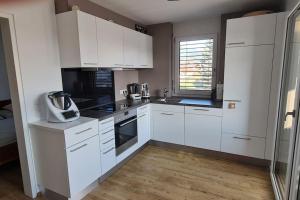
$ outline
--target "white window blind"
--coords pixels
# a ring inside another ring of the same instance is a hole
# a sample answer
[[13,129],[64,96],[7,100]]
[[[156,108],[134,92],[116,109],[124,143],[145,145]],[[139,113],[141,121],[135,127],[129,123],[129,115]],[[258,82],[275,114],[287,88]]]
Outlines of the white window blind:
[[213,67],[214,45],[214,39],[207,38],[209,39],[204,39],[185,41],[180,41],[179,44],[179,90],[210,91],[212,90],[213,74]]

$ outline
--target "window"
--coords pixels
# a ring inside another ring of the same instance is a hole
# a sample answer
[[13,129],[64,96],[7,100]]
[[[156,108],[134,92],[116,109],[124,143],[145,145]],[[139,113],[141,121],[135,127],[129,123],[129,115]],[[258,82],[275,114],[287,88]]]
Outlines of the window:
[[203,37],[181,38],[176,39],[175,64],[174,76],[175,84],[175,95],[192,95],[209,96],[211,92],[214,87],[214,83],[216,48],[216,35],[210,35]]

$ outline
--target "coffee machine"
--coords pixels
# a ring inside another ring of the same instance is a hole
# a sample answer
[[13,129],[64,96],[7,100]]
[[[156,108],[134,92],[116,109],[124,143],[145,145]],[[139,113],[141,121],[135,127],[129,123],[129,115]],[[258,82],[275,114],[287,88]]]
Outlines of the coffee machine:
[[127,85],[128,97],[133,100],[141,100],[142,96],[141,95],[141,88],[140,84],[136,83],[132,83]]
[[144,83],[142,84],[141,85],[141,95],[143,99],[149,99],[150,97],[150,93],[149,84],[148,83]]

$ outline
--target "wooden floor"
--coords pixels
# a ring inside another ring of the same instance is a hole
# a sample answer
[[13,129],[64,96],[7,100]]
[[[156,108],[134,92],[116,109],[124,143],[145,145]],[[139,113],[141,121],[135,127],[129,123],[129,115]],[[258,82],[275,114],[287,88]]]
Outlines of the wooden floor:
[[[152,146],[148,146],[127,163],[123,167],[102,183],[89,194],[85,198],[85,200],[210,200],[214,199],[247,200],[273,200],[274,198],[268,172],[262,168],[238,163],[228,160],[190,153],[180,150],[175,150]],[[13,165],[6,168],[0,168],[0,200],[28,200],[29,198],[25,197],[22,190],[22,185],[20,169]],[[37,199],[45,199],[41,197]]]
[[141,152],[89,194],[84,200],[209,200],[213,199],[248,200],[273,200],[274,198],[268,172],[267,170],[262,168],[234,162],[230,160],[212,158],[207,156],[185,152],[180,150],[165,149],[160,147],[148,146]]

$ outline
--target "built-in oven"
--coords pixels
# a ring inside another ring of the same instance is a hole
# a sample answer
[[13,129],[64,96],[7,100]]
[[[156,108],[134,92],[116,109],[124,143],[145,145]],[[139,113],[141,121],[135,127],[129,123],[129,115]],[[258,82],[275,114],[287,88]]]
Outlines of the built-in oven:
[[114,117],[115,125],[115,135],[116,151],[116,155],[119,155],[133,145],[138,142],[137,125],[137,111],[136,109],[133,109],[126,111],[119,114]]

